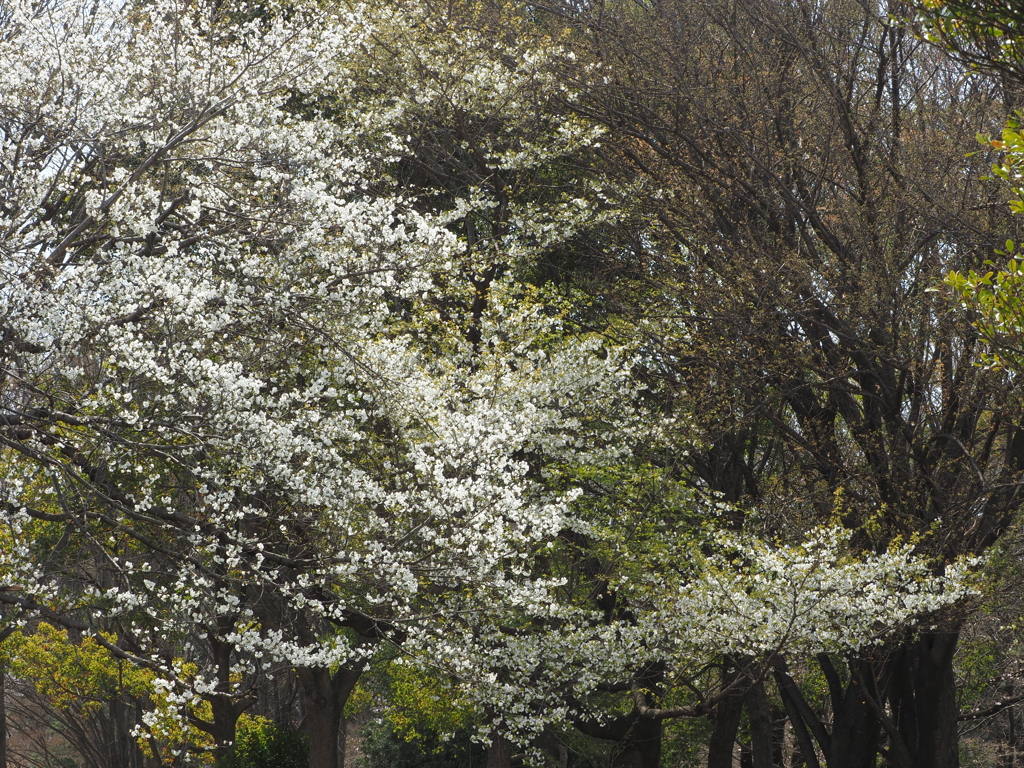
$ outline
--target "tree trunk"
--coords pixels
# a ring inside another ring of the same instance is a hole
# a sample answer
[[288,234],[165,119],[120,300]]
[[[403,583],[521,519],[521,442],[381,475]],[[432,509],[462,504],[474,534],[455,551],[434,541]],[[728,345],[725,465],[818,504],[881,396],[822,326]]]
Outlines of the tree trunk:
[[364,668],[363,663],[351,668],[341,668],[332,676],[328,668],[299,668],[297,671],[305,702],[304,729],[309,739],[309,768],[343,768],[345,755],[343,729],[343,710]]
[[[744,694],[740,692],[730,696],[720,702],[716,708],[714,718],[714,726],[709,744],[708,759],[708,768],[732,768],[734,744],[740,723],[744,701]],[[724,679],[722,685],[728,685],[731,679]]]
[[661,761],[663,730],[663,721],[659,720],[640,718],[634,731],[634,737],[641,760],[641,768],[660,768]]
[[830,747],[826,762],[827,768],[875,768],[877,759],[881,734],[881,726],[859,682],[853,679],[847,686],[834,713]]
[[957,721],[959,710],[956,698],[956,686],[953,661],[959,638],[959,630],[940,632],[926,632],[904,646],[893,662],[894,682],[889,700],[895,725],[910,760],[909,768],[959,768],[959,753]]
[[960,633],[956,632],[924,633],[917,642],[920,658],[915,683],[918,702],[920,745],[918,756],[918,766],[935,768],[959,768],[958,721],[959,710],[956,698],[956,683],[953,661]]
[[799,689],[789,674],[787,666],[783,658],[776,661],[773,673],[782,702],[792,729],[795,742],[791,764],[792,768],[803,766],[810,768],[821,768],[815,747],[815,741],[821,746],[822,751],[826,754],[829,743],[829,735],[820,719],[809,706]]
[[772,706],[770,710],[772,721],[773,765],[781,768],[787,765],[787,728],[789,721],[784,711]]
[[508,740],[496,730],[487,749],[486,768],[511,768],[511,746]]
[[661,759],[663,721],[651,718],[639,717],[634,723],[624,741],[619,745],[619,749],[614,753],[610,764],[612,768],[659,768]]
[[[233,644],[222,641],[212,634],[208,634],[207,638],[217,670],[217,685],[214,693],[207,697],[211,707],[212,720],[206,721],[190,715],[191,723],[207,733],[214,739],[214,764],[219,765],[229,755],[234,743],[238,719],[255,701],[246,697],[237,698],[231,695],[231,656],[234,648]],[[221,636],[226,635],[231,626],[230,618],[224,617],[219,620]]]
[[773,753],[773,727],[769,703],[763,682],[757,682],[746,694],[746,703],[750,725],[751,739],[751,768],[773,768],[774,764]]
[[1014,707],[1009,707],[1006,709],[1007,721],[1007,732],[1006,747],[1004,761],[1004,768],[1016,768],[1017,764],[1018,750],[1017,726],[1016,719],[1016,712]]
[[246,707],[242,707],[229,697],[215,695],[210,698],[212,721],[201,724],[194,720],[191,722],[210,734],[214,741],[215,745],[213,753],[215,765],[220,765],[229,754],[234,744],[238,719]]

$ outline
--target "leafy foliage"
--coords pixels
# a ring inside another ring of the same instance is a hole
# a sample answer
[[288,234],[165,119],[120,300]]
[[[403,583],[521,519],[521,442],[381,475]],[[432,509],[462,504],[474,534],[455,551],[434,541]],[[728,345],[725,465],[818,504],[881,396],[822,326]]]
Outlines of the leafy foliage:
[[486,764],[484,749],[470,738],[472,732],[464,731],[454,734],[442,741],[432,738],[409,740],[389,728],[383,723],[375,723],[365,729],[365,738],[363,749],[365,753],[364,768],[471,768]]
[[228,768],[308,768],[307,749],[307,742],[302,734],[259,718],[245,718],[240,722],[237,734],[237,738],[230,752],[221,764]]

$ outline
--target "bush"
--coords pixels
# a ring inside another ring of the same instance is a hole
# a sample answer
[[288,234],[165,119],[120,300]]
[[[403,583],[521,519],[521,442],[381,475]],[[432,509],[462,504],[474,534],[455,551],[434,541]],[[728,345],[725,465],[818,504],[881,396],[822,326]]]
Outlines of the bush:
[[231,752],[223,763],[223,768],[308,768],[308,744],[305,735],[289,728],[282,727],[262,718],[251,718],[239,723],[235,744]]
[[443,741],[433,738],[406,740],[397,735],[386,723],[370,723],[364,728],[363,757],[361,768],[464,768],[483,767],[487,761],[484,747],[471,741],[468,730],[459,732],[451,740]]

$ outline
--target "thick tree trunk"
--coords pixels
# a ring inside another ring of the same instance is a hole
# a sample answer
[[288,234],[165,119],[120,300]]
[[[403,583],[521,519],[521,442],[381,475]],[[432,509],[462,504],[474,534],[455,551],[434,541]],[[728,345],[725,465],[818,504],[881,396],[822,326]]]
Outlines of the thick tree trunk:
[[773,749],[773,731],[771,713],[768,699],[763,682],[757,682],[746,694],[746,703],[750,725],[751,737],[751,768],[774,768]]
[[[740,692],[725,699],[719,703],[715,710],[713,730],[709,744],[708,759],[708,768],[733,768],[733,751],[737,733],[739,728],[744,702],[744,694]],[[728,684],[730,680],[725,680],[724,684]]]
[[851,681],[847,686],[834,713],[830,747],[826,762],[827,768],[875,768],[880,744],[881,726],[858,681]]
[[[192,716],[191,723],[209,734],[214,740],[215,745],[213,754],[215,765],[222,763],[232,749],[236,733],[237,722],[242,713],[252,706],[254,700],[244,697],[238,698],[231,695],[231,656],[233,652],[233,644],[221,641],[211,634],[207,638],[217,670],[217,681],[216,692],[209,697],[212,718],[208,722]],[[220,629],[223,636],[230,628],[230,620],[224,617]]]
[[798,687],[790,676],[784,660],[776,660],[775,668],[773,673],[786,714],[792,726],[794,739],[796,743],[793,753],[792,767],[807,766],[807,768],[821,768],[815,748],[815,741],[821,746],[822,751],[827,753],[829,743],[829,736],[820,719],[808,705]]
[[113,758],[107,767],[120,766],[127,768],[137,768],[141,763],[141,755],[136,740],[133,736],[135,721],[135,708],[125,704],[120,697],[120,693],[123,687],[119,686],[119,695],[111,698],[108,703],[110,723],[110,747]]
[[545,763],[555,765],[559,768],[568,768],[569,754],[568,748],[559,736],[550,728],[545,728],[541,735],[534,740],[533,748],[542,750],[549,759]]
[[958,719],[959,710],[956,697],[956,683],[953,662],[960,632],[924,633],[917,642],[920,658],[915,683],[918,706],[920,745],[918,755],[918,766],[935,768],[959,768]]
[[343,710],[363,670],[363,664],[350,668],[340,668],[333,676],[328,668],[301,668],[297,670],[305,705],[304,729],[309,739],[309,768],[344,768]]
[[611,768],[659,768],[661,759],[663,727],[663,721],[651,718],[640,717],[635,721],[626,738],[619,746],[618,750],[614,753],[611,762]]
[[905,644],[893,661],[893,683],[889,700],[895,727],[903,744],[906,768],[959,768],[959,753],[957,721],[959,710],[956,698],[956,685],[953,661],[959,638],[959,631],[924,632],[918,638]]
[[641,760],[641,768],[660,768],[661,762],[663,731],[663,720],[654,720],[640,719],[634,732],[635,741]]
[[773,765],[782,767],[787,765],[787,727],[789,720],[784,711],[772,706],[770,710],[772,721]]
[[827,768],[876,768],[882,726],[877,717],[871,691],[864,692],[860,680],[868,680],[872,685],[874,681],[870,663],[858,660],[851,662],[851,680],[845,683],[828,655],[822,654],[817,658],[827,682],[832,709],[832,726],[830,731],[817,713],[811,708],[790,676],[783,660],[776,662],[775,678],[799,743],[802,758],[810,766],[818,767],[815,745],[819,748]]
[[211,735],[215,742],[214,753],[215,765],[219,765],[229,755],[234,743],[238,719],[246,707],[241,707],[233,700],[227,696],[215,696],[210,698],[212,721],[200,725],[196,720],[192,723],[201,728]]
[[896,768],[959,768],[956,689],[953,662],[959,632],[924,632],[918,639],[903,644],[886,663],[882,675],[875,665],[865,660],[851,661],[851,680],[844,682],[828,657],[821,655],[818,660],[828,682],[833,712],[831,733],[827,732],[785,673],[784,665],[779,666],[776,677],[803,753],[807,753],[809,732],[813,732],[824,754],[826,768],[876,768],[883,733],[889,738],[888,764]]
[[511,746],[509,741],[502,735],[496,731],[493,736],[487,750],[486,768],[511,768]]
[[1009,707],[1005,710],[1007,718],[1006,745],[1003,755],[1000,768],[1016,768],[1018,752],[1017,747],[1017,732],[1015,711],[1013,707]]

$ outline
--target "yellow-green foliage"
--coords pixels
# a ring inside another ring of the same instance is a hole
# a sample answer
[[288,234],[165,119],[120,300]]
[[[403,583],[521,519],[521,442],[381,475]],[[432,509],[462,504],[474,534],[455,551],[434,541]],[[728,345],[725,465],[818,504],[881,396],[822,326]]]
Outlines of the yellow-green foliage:
[[444,680],[421,669],[398,663],[393,663],[388,666],[389,702],[385,717],[397,735],[408,741],[425,738],[443,737],[471,726],[477,718],[474,709],[458,695],[458,691]]
[[222,764],[226,768],[305,768],[308,764],[307,752],[308,748],[305,737],[300,733],[287,728],[282,728],[264,717],[242,715],[238,722],[234,748]]
[[[985,340],[991,344],[991,351],[983,356],[983,361],[994,367],[1005,367],[1018,371],[1024,369],[1024,270],[1024,249],[1012,240],[1006,240],[1005,251],[995,251],[1008,260],[1003,267],[990,260],[986,262],[987,271],[951,272],[945,282],[954,289],[964,304],[975,312],[975,324]],[[999,140],[980,135],[978,141],[1003,152],[1001,161],[993,166],[994,175],[1006,182],[1013,196],[1008,205],[1014,214],[1024,213],[1024,131],[1019,116],[1009,120]]]
[[[153,674],[126,661],[116,658],[93,637],[85,637],[78,643],[71,642],[66,631],[41,622],[32,634],[17,633],[8,638],[3,645],[3,654],[9,671],[15,677],[29,682],[56,707],[64,709],[76,706],[85,714],[95,711],[108,701],[121,696],[140,698],[147,696],[151,689]],[[109,641],[114,639],[111,635],[103,634]]]
[[[959,295],[963,302],[975,312],[975,325],[992,347],[982,358],[985,363],[994,367],[1006,367],[1018,371],[1024,369],[1024,263],[1019,252],[1013,255],[1017,245],[1008,240],[1006,246],[1011,255],[1004,267],[986,272],[951,273],[946,281]],[[989,261],[991,267],[997,266]]]
[[374,701],[373,693],[365,686],[361,683],[358,683],[344,705],[343,714],[346,719],[352,718],[371,709]]
[[[155,684],[155,673],[114,656],[93,637],[84,637],[78,642],[72,642],[67,631],[41,622],[32,633],[15,633],[4,641],[0,653],[11,675],[30,684],[57,709],[73,709],[86,717],[100,711],[106,703],[119,698],[140,702],[154,710],[154,718],[148,729],[149,738],[140,738],[140,745],[145,753],[151,756],[155,749],[169,758],[176,750],[199,754],[201,761],[210,762],[213,758],[207,754],[213,742],[208,734],[183,722],[168,704],[169,691]],[[192,708],[192,714],[209,720],[209,703],[204,701]],[[109,641],[114,641],[114,635],[101,633]]]
[[551,483],[571,487],[592,488],[595,492],[582,496],[576,503],[581,516],[588,521],[592,532],[586,553],[577,552],[567,560],[569,572],[558,572],[577,597],[593,601],[593,576],[577,572],[580,559],[585,556],[599,562],[609,587],[624,594],[635,592],[646,579],[645,574],[678,571],[678,563],[690,563],[705,531],[712,529],[717,521],[699,512],[690,492],[666,470],[643,462],[626,462],[616,466],[573,466],[550,472]]

